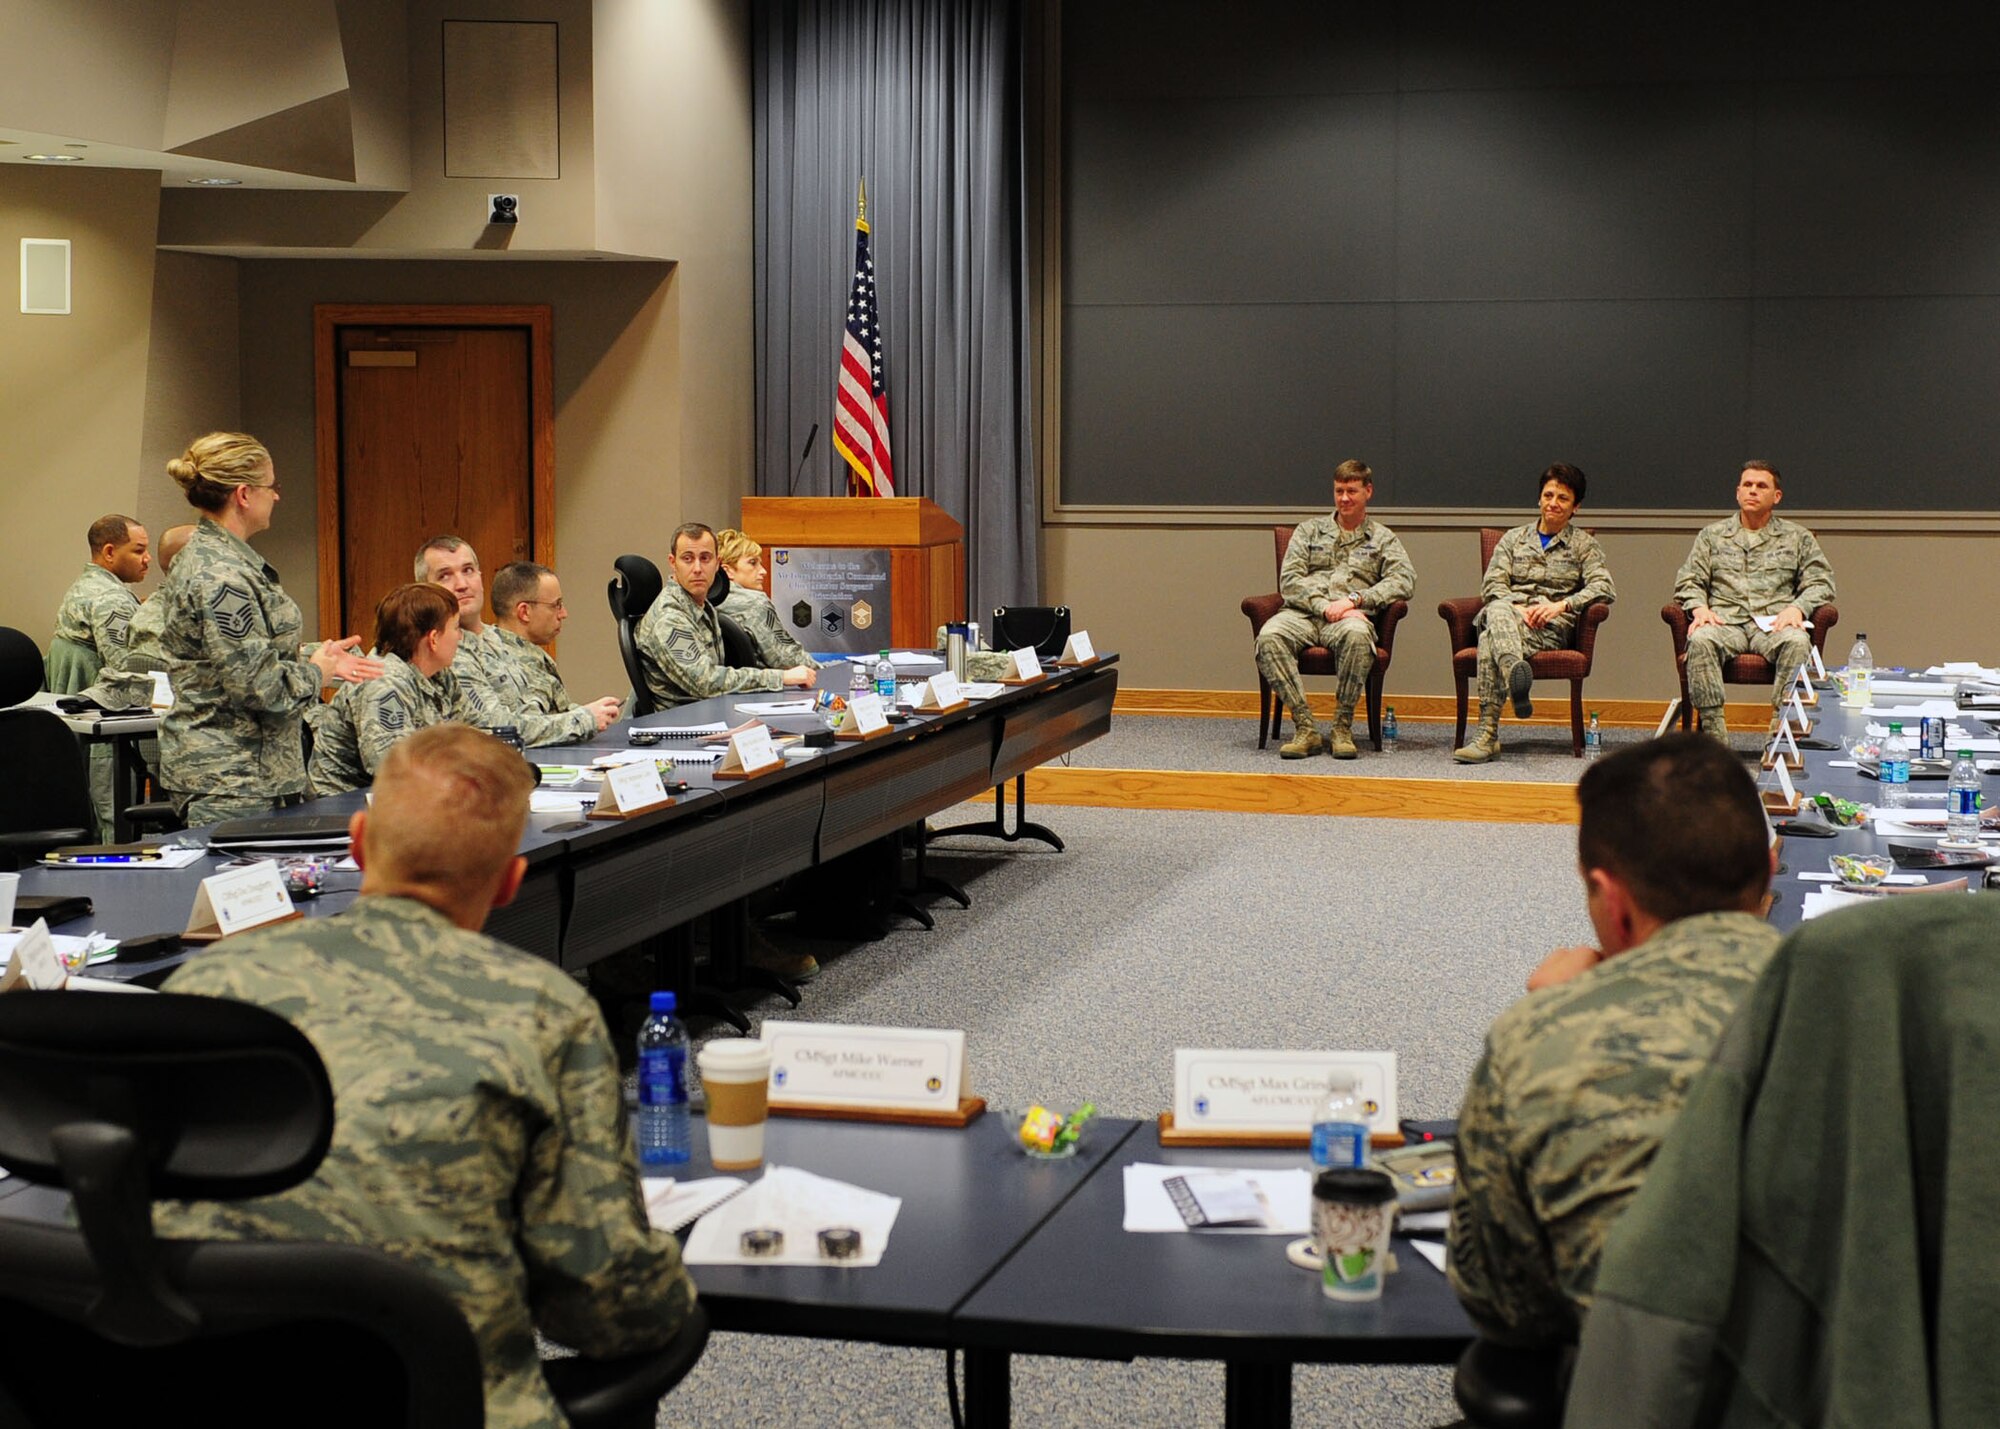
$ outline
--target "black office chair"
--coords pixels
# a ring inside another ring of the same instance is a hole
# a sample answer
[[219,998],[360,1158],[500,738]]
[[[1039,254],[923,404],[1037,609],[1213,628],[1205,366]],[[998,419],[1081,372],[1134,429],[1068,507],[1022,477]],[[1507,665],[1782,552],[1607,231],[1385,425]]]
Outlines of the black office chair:
[[1564,1398],[1575,1355],[1574,1345],[1528,1348],[1508,1346],[1481,1337],[1474,1340],[1461,1355],[1454,1373],[1454,1395],[1465,1414],[1465,1429],[1560,1429],[1563,1420]]
[[29,866],[54,847],[94,841],[97,824],[84,757],[76,737],[52,711],[33,707],[0,709],[0,751],[9,773],[0,783],[0,868],[17,869]]
[[9,627],[0,627],[0,706],[16,705],[31,698],[43,687],[44,667],[41,652],[31,637],[19,630]]
[[627,554],[614,560],[615,575],[608,584],[607,595],[616,626],[620,653],[634,692],[631,716],[637,718],[654,712],[656,708],[648,687],[636,644],[636,630],[641,620],[662,591],[663,583],[659,568],[644,556]]
[[[195,996],[86,997],[64,993],[14,993],[0,998],[0,1164],[16,1175],[70,1191],[78,1226],[0,1216],[0,1422],[32,1426],[136,1422],[192,1412],[205,1426],[395,1424],[473,1429],[485,1420],[478,1346],[455,1302],[425,1270],[368,1247],[330,1243],[170,1241],[153,1236],[155,1199],[229,1200],[278,1193],[308,1178],[333,1135],[333,1091],[313,1045],[283,1018],[252,1005]],[[550,1381],[574,1426],[652,1425],[658,1399],[698,1358],[708,1332],[699,1308],[667,1350],[616,1361],[570,1361]]]

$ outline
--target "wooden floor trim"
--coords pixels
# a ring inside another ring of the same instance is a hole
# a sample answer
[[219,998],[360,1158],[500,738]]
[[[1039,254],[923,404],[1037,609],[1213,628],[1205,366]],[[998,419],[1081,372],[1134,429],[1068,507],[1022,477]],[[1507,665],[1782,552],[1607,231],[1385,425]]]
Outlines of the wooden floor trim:
[[[1114,702],[1114,714],[1226,718],[1240,718],[1254,725],[1259,711],[1256,691],[1153,689],[1120,687]],[[1665,700],[1587,700],[1587,709],[1596,709],[1605,727],[1653,729],[1665,711]],[[1384,705],[1395,708],[1400,720],[1450,723],[1456,718],[1455,696],[1386,695]],[[1537,716],[1527,721],[1515,721],[1509,712],[1505,722],[1567,728],[1570,714],[1567,691],[1545,686],[1537,689]],[[1769,703],[1732,703],[1725,706],[1725,715],[1733,729],[1761,728],[1771,715]],[[1308,693],[1316,715],[1324,719],[1334,714],[1335,702],[1330,692]],[[1469,709],[1469,721],[1477,718],[1476,696]]]
[[1578,818],[1574,787],[1565,783],[1425,779],[1043,766],[1027,775],[1028,804],[1142,810],[1175,810],[1544,824],[1575,824]]

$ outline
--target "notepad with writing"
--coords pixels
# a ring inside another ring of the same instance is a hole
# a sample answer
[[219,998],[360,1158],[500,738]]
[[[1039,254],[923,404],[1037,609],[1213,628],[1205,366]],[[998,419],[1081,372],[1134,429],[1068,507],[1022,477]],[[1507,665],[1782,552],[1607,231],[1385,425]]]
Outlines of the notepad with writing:
[[674,1233],[684,1230],[702,1216],[747,1189],[749,1183],[737,1177],[716,1176],[685,1181],[667,1180],[643,1180],[649,1222],[654,1228]]
[[1268,1222],[1270,1206],[1255,1182],[1246,1177],[1226,1172],[1171,1176],[1161,1184],[1189,1229],[1217,1226],[1262,1226]]

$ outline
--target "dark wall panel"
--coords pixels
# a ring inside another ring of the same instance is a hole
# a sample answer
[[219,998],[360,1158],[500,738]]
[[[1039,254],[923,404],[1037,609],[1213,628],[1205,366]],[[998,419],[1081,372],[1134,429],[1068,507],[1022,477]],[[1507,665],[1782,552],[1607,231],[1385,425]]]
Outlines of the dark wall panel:
[[1645,87],[1407,94],[1401,105],[1397,173],[1398,297],[1420,299],[1741,296],[1750,284],[1751,94],[1745,87]]
[[1392,291],[1395,120],[1392,94],[1247,100],[1129,101],[1080,103],[1065,164],[1065,293],[1069,302],[1284,302],[1388,298]]
[[1554,460],[1571,461],[1590,475],[1592,508],[1727,506],[1750,430],[1745,379],[1750,359],[1750,304],[1741,301],[1409,304],[1398,309],[1396,471],[1402,478],[1384,503],[1400,505],[1531,507],[1536,475]]
[[1090,492],[1089,501],[1117,504],[1325,504],[1332,467],[1348,455],[1386,452],[1391,444],[1392,309],[1385,303],[1308,306],[1090,307],[1076,309],[1065,319],[1063,457],[1068,490]]
[[1647,10],[1570,0],[1512,10],[1472,0],[1336,8],[1272,0],[1149,5],[1079,0],[1064,5],[1062,498],[1068,505],[1319,506],[1331,462],[1358,453],[1381,470],[1380,505],[1519,509],[1526,481],[1551,459],[1575,460],[1593,476],[1592,506],[1725,510],[1735,464],[1750,454],[1777,462],[1795,485],[1793,508],[1878,506],[1885,472],[1921,461],[1923,476],[1895,489],[1903,509],[2000,509],[1988,472],[2000,426],[2000,6],[1892,10],[1873,4],[1697,4]]
[[2000,510],[2000,483],[1994,472],[2000,450],[2000,297],[1764,301],[1756,305],[1749,446],[1776,462],[1787,477],[1787,499],[1796,506]]
[[1863,79],[1843,84],[1773,84],[1759,93],[1756,280],[1759,293],[1805,296],[2000,293],[2000,76]]

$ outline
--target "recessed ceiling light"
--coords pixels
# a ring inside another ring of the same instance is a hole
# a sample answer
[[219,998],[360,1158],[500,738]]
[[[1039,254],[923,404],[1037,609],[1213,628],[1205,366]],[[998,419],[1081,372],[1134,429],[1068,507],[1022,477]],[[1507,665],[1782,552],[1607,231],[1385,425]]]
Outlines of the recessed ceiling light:
[[24,156],[27,161],[46,163],[80,163],[85,161],[81,155],[63,153],[55,154],[37,153]]
[[236,178],[228,177],[210,176],[212,177],[198,177],[187,180],[190,185],[215,187],[232,186],[239,186],[242,181]]

